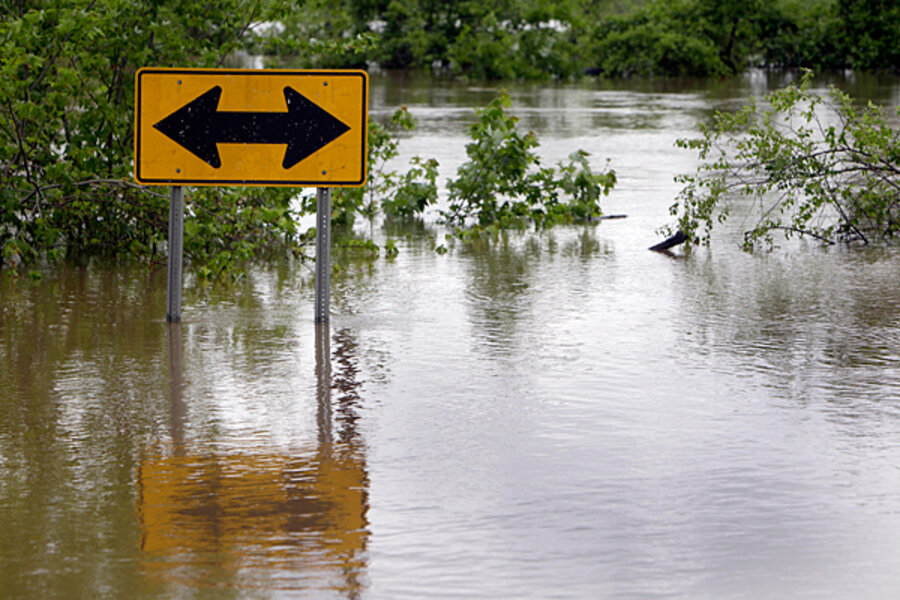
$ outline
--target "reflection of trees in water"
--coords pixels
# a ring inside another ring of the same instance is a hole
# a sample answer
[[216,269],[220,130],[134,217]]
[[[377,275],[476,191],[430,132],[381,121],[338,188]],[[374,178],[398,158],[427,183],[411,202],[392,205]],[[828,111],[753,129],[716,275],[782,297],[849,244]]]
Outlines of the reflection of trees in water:
[[[177,420],[182,415],[178,344],[170,342],[170,369],[172,388],[171,428],[177,451],[171,456],[148,456],[137,469],[137,510],[141,525],[141,546],[145,571],[172,586],[332,591],[348,598],[358,598],[364,589],[368,538],[368,477],[364,451],[357,428],[361,400],[355,355],[358,345],[347,330],[334,334],[336,373],[331,372],[330,333],[326,325],[316,329],[316,372],[318,380],[318,443],[291,453],[258,448],[222,453],[209,446],[196,449],[178,449],[178,436],[185,426]],[[332,435],[332,425],[338,425],[337,435]],[[338,397],[332,401],[332,390],[337,390]]]
[[403,238],[416,243],[410,245],[412,250],[429,251],[433,247],[437,237],[437,231],[431,226],[421,217],[408,217],[406,218],[386,218],[382,225],[383,233],[389,238]]
[[565,259],[565,274],[550,281],[550,285],[557,286],[579,281],[578,276],[573,277],[570,272],[572,268],[589,268],[588,260],[605,250],[596,239],[593,226],[580,227],[575,235],[571,235],[573,229],[535,233],[510,232],[501,234],[497,240],[481,240],[458,246],[467,266],[467,294],[475,338],[486,344],[492,351],[507,354],[516,335],[518,324],[532,310],[535,297],[546,293],[545,282],[541,280],[557,259]]
[[89,262],[86,267],[73,265],[45,271],[40,282],[0,274],[0,417],[0,505],[3,509],[0,543],[0,591],[2,597],[41,598],[51,596],[66,597],[104,586],[110,595],[128,595],[138,579],[128,559],[135,556],[132,481],[141,443],[151,438],[166,421],[164,331],[159,319],[165,308],[165,273],[148,273],[146,269]]
[[[146,389],[158,389],[157,378],[164,363],[159,351],[161,328],[154,322],[165,309],[157,292],[160,279],[139,270],[108,266],[104,268],[72,268],[51,273],[42,281],[35,283],[4,277],[0,287],[0,362],[6,367],[0,370],[0,406],[6,426],[16,426],[20,416],[34,427],[53,428],[67,400],[76,395],[80,425],[98,425],[80,432],[81,436],[121,434],[123,442],[132,439],[150,420],[149,415],[133,413],[135,404],[149,404]],[[47,443],[64,436],[47,435]]]
[[361,399],[359,392],[362,382],[358,380],[359,369],[357,356],[358,350],[358,343],[354,338],[350,330],[345,328],[336,331],[333,337],[336,347],[334,354],[334,359],[337,364],[337,369],[333,374],[331,387],[339,393],[336,399],[336,421],[340,427],[337,440],[343,444],[351,445],[359,443],[359,435],[357,429]]
[[535,237],[529,236],[524,239],[512,239],[507,235],[502,235],[498,242],[478,241],[461,246],[460,253],[469,265],[467,293],[468,305],[472,315],[470,319],[475,336],[495,352],[507,354],[510,342],[514,339],[518,321],[529,308],[534,267],[541,254],[541,245]]
[[686,262],[686,277],[675,280],[682,282],[683,324],[682,341],[688,351],[731,358],[733,362],[723,363],[769,378],[776,393],[800,400],[823,398],[882,398],[900,383],[900,353],[900,291],[895,284],[900,278],[896,249],[877,249],[825,251],[817,248],[779,255],[742,257],[733,261],[698,257]]

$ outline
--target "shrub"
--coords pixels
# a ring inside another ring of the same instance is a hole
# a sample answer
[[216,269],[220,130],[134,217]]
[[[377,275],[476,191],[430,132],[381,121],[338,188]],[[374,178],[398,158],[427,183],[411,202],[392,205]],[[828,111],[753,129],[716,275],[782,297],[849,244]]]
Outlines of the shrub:
[[762,243],[771,247],[774,231],[811,236],[828,244],[892,240],[900,231],[900,133],[886,121],[885,109],[871,104],[858,109],[849,96],[832,87],[824,98],[810,89],[812,73],[807,71],[798,84],[767,95],[768,107],[761,108],[753,101],[735,114],[718,113],[710,125],[701,127],[701,137],[677,142],[680,147],[696,150],[703,162],[695,174],[679,176],[684,186],[670,212],[678,217],[677,226],[693,241],[708,243],[713,225],[727,220],[734,197],[752,198],[760,216],[755,226],[745,233],[745,246],[749,249]]
[[601,215],[599,197],[609,193],[616,183],[615,171],[607,169],[597,174],[592,171],[587,160],[588,154],[580,150],[572,153],[568,164],[560,163],[559,168],[543,167],[535,151],[539,143],[533,132],[521,133],[516,128],[517,118],[507,114],[504,109],[510,105],[510,98],[505,92],[492,101],[486,108],[476,111],[479,120],[469,128],[473,140],[465,147],[469,160],[459,167],[456,178],[449,182],[449,207],[441,213],[447,223],[455,227],[457,234],[463,237],[477,235],[480,231],[526,227],[532,224],[538,228],[560,223],[584,222]]

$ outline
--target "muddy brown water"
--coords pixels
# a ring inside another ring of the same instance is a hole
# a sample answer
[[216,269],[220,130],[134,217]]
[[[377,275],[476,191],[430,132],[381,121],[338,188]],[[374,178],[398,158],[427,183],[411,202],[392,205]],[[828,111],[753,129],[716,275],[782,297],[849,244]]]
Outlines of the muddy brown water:
[[[315,328],[310,269],[294,263],[255,266],[233,285],[201,286],[187,270],[182,325],[165,325],[165,272],[99,262],[44,270],[42,281],[0,278],[0,598],[896,598],[900,592],[900,259],[897,249],[824,249],[813,243],[788,243],[774,253],[749,255],[739,251],[740,218],[721,231],[711,249],[670,256],[647,252],[678,188],[672,176],[695,167],[695,157],[672,146],[716,109],[729,109],[784,82],[783,76],[754,73],[735,81],[509,87],[516,115],[542,139],[541,152],[551,163],[582,147],[600,167],[608,156],[621,181],[603,208],[630,217],[589,227],[561,227],[541,235],[513,234],[493,244],[466,246],[447,242],[437,225],[372,230],[377,241],[394,238],[401,252],[393,259],[336,255],[344,269],[333,281],[331,326]],[[374,119],[405,103],[419,120],[419,129],[402,142],[402,160],[416,154],[438,157],[445,180],[464,159],[465,127],[497,90],[486,86],[375,76],[371,100]],[[859,76],[834,80],[858,96],[896,106],[900,100],[898,81]]]

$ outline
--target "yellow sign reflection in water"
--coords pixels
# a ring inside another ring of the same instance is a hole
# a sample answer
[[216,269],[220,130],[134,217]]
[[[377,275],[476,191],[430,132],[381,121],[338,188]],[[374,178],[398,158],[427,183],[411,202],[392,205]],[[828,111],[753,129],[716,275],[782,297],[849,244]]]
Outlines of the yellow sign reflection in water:
[[337,446],[327,452],[321,449],[301,459],[282,455],[177,455],[144,459],[139,468],[137,510],[142,528],[141,544],[148,570],[164,578],[196,586],[254,587],[259,586],[287,589],[309,586],[311,577],[319,587],[329,580],[328,588],[359,592],[366,563],[367,523],[367,477],[364,461],[348,446]]

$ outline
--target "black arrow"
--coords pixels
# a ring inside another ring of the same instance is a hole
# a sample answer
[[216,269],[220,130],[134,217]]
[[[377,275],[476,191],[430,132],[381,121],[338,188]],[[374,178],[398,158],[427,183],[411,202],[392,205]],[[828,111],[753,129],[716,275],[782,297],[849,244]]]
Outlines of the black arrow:
[[282,164],[284,169],[290,168],[336,139],[349,130],[348,126],[289,86],[283,88],[288,112],[236,112],[216,111],[222,92],[221,86],[216,86],[155,124],[156,129],[214,168],[219,168],[221,164],[217,143],[288,144]]

